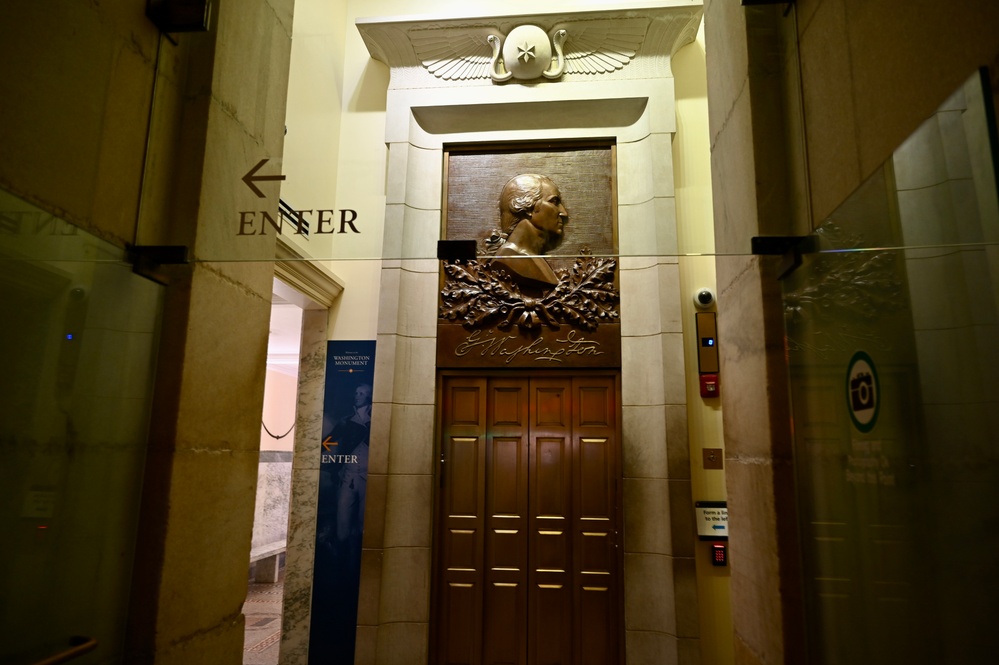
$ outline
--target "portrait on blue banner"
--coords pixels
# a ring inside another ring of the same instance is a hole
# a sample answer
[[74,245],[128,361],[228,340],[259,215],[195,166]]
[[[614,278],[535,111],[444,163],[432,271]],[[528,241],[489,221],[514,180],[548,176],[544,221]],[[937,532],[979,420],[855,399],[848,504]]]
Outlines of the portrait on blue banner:
[[371,426],[375,341],[330,341],[327,348],[326,385],[320,447],[319,486],[317,504],[316,540],[309,656],[310,664],[353,664],[354,655],[358,597]]

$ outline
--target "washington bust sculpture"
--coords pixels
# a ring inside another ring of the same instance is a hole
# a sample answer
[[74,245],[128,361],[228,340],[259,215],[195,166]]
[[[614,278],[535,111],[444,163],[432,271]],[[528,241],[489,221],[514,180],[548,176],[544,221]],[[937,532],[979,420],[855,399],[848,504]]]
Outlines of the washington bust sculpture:
[[501,229],[506,239],[496,252],[491,265],[504,270],[519,283],[528,287],[544,289],[552,288],[560,281],[543,255],[558,247],[562,241],[565,227],[569,221],[569,215],[563,203],[558,186],[547,176],[532,174],[521,174],[509,180],[502,189],[499,202]]

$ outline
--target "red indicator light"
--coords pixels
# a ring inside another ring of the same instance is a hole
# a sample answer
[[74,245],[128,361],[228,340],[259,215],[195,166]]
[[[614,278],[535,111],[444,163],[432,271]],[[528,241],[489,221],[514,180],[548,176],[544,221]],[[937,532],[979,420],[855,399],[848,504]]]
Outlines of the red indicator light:
[[723,543],[714,543],[711,545],[712,559],[712,565],[717,566],[727,566],[727,545]]

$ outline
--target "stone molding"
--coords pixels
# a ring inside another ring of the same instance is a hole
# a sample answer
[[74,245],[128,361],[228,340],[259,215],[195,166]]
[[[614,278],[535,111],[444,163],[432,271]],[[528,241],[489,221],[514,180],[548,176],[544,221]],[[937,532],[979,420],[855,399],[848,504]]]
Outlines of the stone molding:
[[[306,260],[300,252],[283,238],[278,237],[275,253],[275,276],[294,287],[286,296],[296,300],[296,304],[305,309],[314,309],[319,308],[328,309],[339,296],[344,287],[342,280],[318,262],[312,259]],[[309,298],[295,299],[295,293],[303,294]]]
[[544,82],[544,77],[496,79],[493,68],[503,37],[519,27],[534,26],[549,35],[555,45],[564,29],[565,54],[564,71],[560,77],[549,76],[551,83],[579,81],[672,77],[669,67],[670,58],[678,49],[695,38],[702,11],[702,3],[694,0],[667,0],[651,6],[628,3],[608,8],[566,12],[454,18],[440,17],[411,17],[399,19],[357,19],[356,25],[371,56],[391,67],[390,89],[441,87],[460,85],[495,85],[498,81],[509,80],[510,84]]

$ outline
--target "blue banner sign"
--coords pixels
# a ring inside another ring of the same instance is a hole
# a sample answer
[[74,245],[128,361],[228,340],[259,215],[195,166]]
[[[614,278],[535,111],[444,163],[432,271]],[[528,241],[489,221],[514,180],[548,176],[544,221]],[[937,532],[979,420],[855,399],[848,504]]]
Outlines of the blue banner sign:
[[370,439],[375,340],[361,341],[329,341],[327,351],[326,380],[321,446],[309,657],[309,665],[353,665],[354,661],[362,539]]

